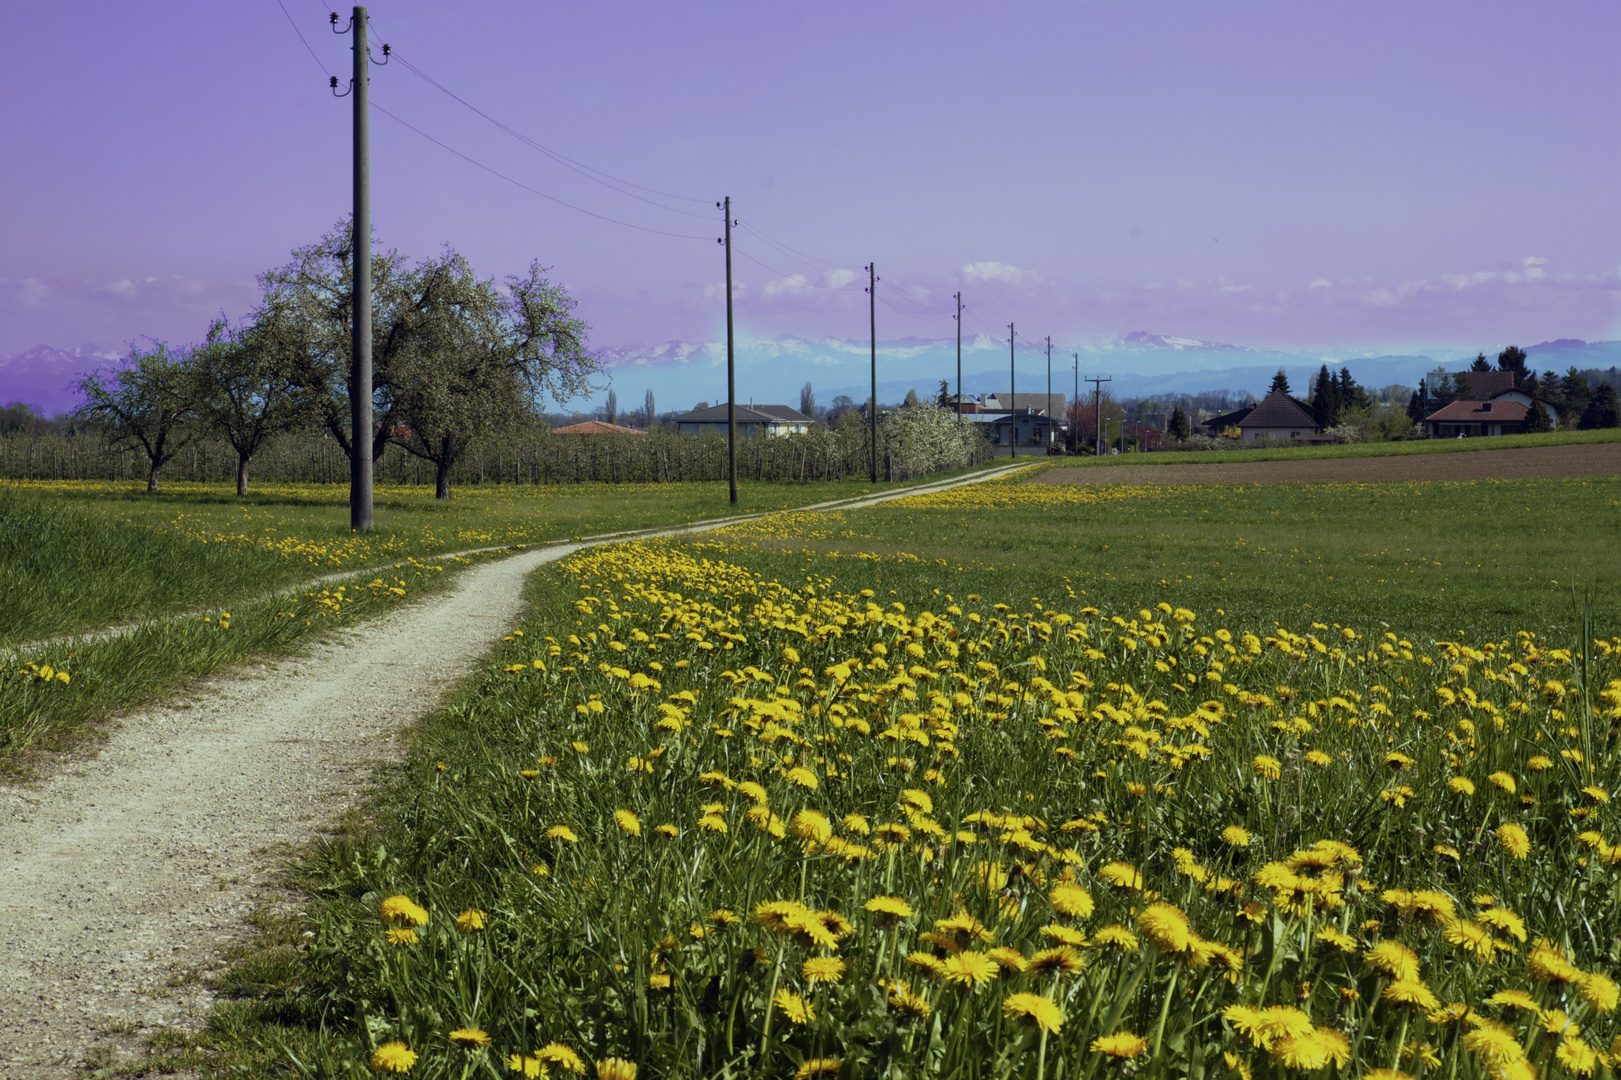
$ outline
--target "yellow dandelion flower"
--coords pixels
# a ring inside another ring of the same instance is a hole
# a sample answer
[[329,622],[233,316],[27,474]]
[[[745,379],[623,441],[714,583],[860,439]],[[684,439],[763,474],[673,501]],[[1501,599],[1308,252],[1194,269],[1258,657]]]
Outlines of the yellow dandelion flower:
[[1464,1046],[1490,1068],[1501,1069],[1525,1061],[1518,1038],[1513,1031],[1495,1024],[1484,1024],[1463,1036]]
[[1289,1068],[1304,1070],[1320,1069],[1332,1064],[1338,1067],[1344,1066],[1350,1060],[1350,1045],[1345,1036],[1338,1031],[1330,1028],[1313,1028],[1308,1034],[1278,1039],[1270,1051],[1273,1059]]
[[391,1041],[378,1046],[369,1059],[371,1067],[374,1071],[401,1074],[408,1073],[417,1061],[418,1054],[401,1041]]
[[1095,909],[1094,901],[1089,893],[1079,885],[1068,882],[1060,882],[1049,894],[1049,901],[1056,911],[1067,917],[1081,919],[1089,917]]
[[842,1067],[842,1060],[830,1058],[809,1058],[795,1071],[794,1080],[810,1080],[814,1077],[829,1077],[838,1075]]
[[386,925],[397,926],[425,926],[429,920],[428,912],[404,895],[395,895],[384,900],[381,909],[382,920]]
[[901,898],[890,896],[876,896],[866,902],[863,907],[876,917],[876,922],[889,923],[913,917],[915,913],[911,905]]
[[1128,1060],[1136,1057],[1145,1051],[1150,1043],[1147,1039],[1127,1031],[1123,1031],[1094,1039],[1090,1045],[1091,1051],[1113,1057]]
[[614,820],[621,832],[632,837],[639,836],[641,829],[641,824],[637,814],[627,809],[621,809],[614,812]]
[[566,843],[576,843],[578,838],[571,828],[565,825],[560,825],[549,828],[544,835],[550,839],[556,839]]
[[1546,939],[1541,939],[1536,943],[1527,957],[1526,966],[1533,979],[1540,983],[1579,984],[1585,977],[1583,972],[1569,961],[1562,949]]
[[1378,944],[1365,953],[1364,959],[1367,966],[1388,976],[1394,980],[1416,980],[1419,976],[1420,961],[1416,953],[1400,942],[1386,941]]
[[890,1007],[918,1018],[925,1018],[930,1015],[932,1008],[926,1000],[910,991],[909,984],[903,980],[896,980],[890,986],[885,1000]]
[[1247,847],[1251,841],[1252,837],[1251,833],[1238,825],[1229,825],[1223,829],[1220,835],[1221,839],[1229,845],[1238,848]]
[[1459,920],[1452,923],[1446,930],[1446,940],[1481,961],[1491,961],[1495,956],[1499,945],[1488,928],[1470,920]]
[[484,1030],[475,1028],[461,1028],[453,1030],[448,1033],[448,1039],[456,1045],[469,1048],[479,1048],[491,1046],[491,1038]]
[[679,836],[679,827],[672,823],[664,823],[655,827],[654,832],[658,834],[672,839]]
[[1224,1009],[1222,1015],[1235,1029],[1248,1038],[1257,1049],[1270,1050],[1279,1040],[1294,1039],[1311,1034],[1314,1030],[1310,1017],[1296,1007],[1279,1005],[1262,1008],[1240,1004],[1235,1004]]
[[1059,1006],[1043,996],[1032,993],[1013,993],[1003,1000],[1002,1011],[1004,1016],[1035,1027],[1052,1034],[1058,1033],[1062,1027],[1063,1017]]
[[417,944],[419,940],[418,932],[412,928],[389,927],[386,931],[385,936],[388,943],[395,946],[409,946]]
[[998,972],[997,962],[986,954],[974,951],[964,951],[949,956],[941,964],[941,978],[948,984],[972,987],[995,979]]
[[1507,772],[1499,771],[1488,775],[1488,781],[1507,794],[1514,794],[1517,789],[1515,778]]
[[1561,1041],[1556,1051],[1556,1058],[1567,1070],[1580,1076],[1592,1076],[1600,1062],[1600,1057],[1598,1051],[1572,1032],[1566,1035]]
[[464,933],[470,933],[483,930],[486,925],[486,914],[480,909],[467,909],[460,913],[456,919],[457,929]]
[[1523,943],[1528,939],[1524,922],[1517,914],[1505,908],[1492,907],[1482,911],[1477,916],[1477,921],[1498,931],[1508,935]]
[[1542,1008],[1528,992],[1516,989],[1510,989],[1497,992],[1487,999],[1489,1003],[1512,1009],[1517,1009],[1540,1016],[1542,1012]]
[[1083,946],[1087,944],[1087,939],[1084,933],[1076,929],[1058,924],[1053,924],[1041,927],[1040,933],[1045,937],[1064,945],[1077,946]]
[[789,989],[779,989],[772,999],[773,1006],[791,1023],[797,1026],[805,1026],[815,1021],[815,1012],[810,1002]]
[[791,768],[785,775],[785,779],[790,783],[801,788],[812,790],[819,788],[819,779],[813,771],[803,766]]
[[1143,883],[1141,873],[1129,863],[1119,862],[1110,862],[1098,870],[1098,877],[1119,888],[1141,890]]
[[1356,938],[1331,926],[1319,929],[1316,935],[1319,941],[1330,947],[1348,954],[1354,954],[1358,948]]
[[1268,755],[1257,755],[1252,762],[1252,767],[1257,776],[1271,780],[1278,780],[1281,775],[1281,763],[1275,758]]
[[597,1080],[636,1080],[637,1070],[636,1063],[616,1057],[609,1057],[596,1061],[596,1068]]
[[507,1064],[509,1071],[521,1074],[528,1080],[538,1080],[548,1074],[545,1065],[538,1057],[528,1056],[518,1053],[508,1055]]
[[1521,826],[1512,822],[1505,822],[1499,826],[1494,835],[1503,849],[1515,860],[1523,860],[1527,858],[1531,849],[1529,837]]
[[1186,915],[1174,906],[1164,903],[1155,903],[1148,906],[1137,919],[1138,930],[1162,951],[1177,954],[1188,951],[1191,947],[1195,937]]
[[702,830],[723,835],[729,833],[729,826],[725,818],[717,814],[705,814],[699,818],[697,825]]
[[795,837],[820,844],[826,844],[833,834],[832,826],[828,818],[819,811],[807,808],[799,811],[792,819],[790,824]]
[[1587,974],[1583,977],[1579,985],[1581,997],[1591,1005],[1596,1012],[1607,1015],[1614,1012],[1621,1001],[1621,991],[1616,982],[1606,975],[1597,972]]
[[1304,760],[1309,764],[1321,767],[1331,764],[1334,760],[1332,756],[1320,750],[1314,749],[1307,752],[1304,756]]
[[749,799],[757,805],[765,805],[768,801],[768,796],[763,786],[753,781],[742,781],[735,786],[738,793]]
[[1094,937],[1094,944],[1099,947],[1110,947],[1118,949],[1123,952],[1136,952],[1140,946],[1136,935],[1126,928],[1113,923],[1098,930]]
[[1001,946],[987,950],[986,955],[1007,971],[1015,973],[1021,973],[1027,970],[1029,965],[1025,957],[1017,950],[1009,947]]
[[1466,797],[1472,796],[1476,790],[1473,782],[1466,777],[1454,777],[1448,781],[1447,787],[1450,792]]
[[585,1063],[577,1053],[565,1044],[553,1042],[536,1051],[534,1056],[541,1061],[556,1065],[562,1069],[582,1075],[586,1072]]
[[841,981],[846,968],[844,961],[835,957],[813,957],[805,960],[801,967],[801,975],[809,983],[814,985],[823,983],[836,984]]
[[867,818],[857,812],[846,815],[841,821],[841,827],[847,832],[860,836],[867,836],[870,832],[870,826]]
[[1407,1005],[1427,1012],[1438,1009],[1440,1005],[1438,998],[1422,981],[1415,979],[1397,979],[1386,985],[1380,1000],[1400,1005]]

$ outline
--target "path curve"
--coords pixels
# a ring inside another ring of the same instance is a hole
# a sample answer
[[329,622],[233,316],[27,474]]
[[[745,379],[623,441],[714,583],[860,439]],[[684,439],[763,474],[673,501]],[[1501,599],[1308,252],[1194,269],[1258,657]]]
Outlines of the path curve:
[[[303,658],[242,667],[206,683],[190,700],[125,717],[96,756],[70,760],[37,785],[0,787],[0,1079],[53,1080],[79,1075],[78,1065],[92,1052],[129,1053],[154,1029],[199,1023],[212,999],[197,981],[169,987],[174,971],[212,964],[221,946],[242,935],[245,915],[275,887],[271,853],[301,844],[359,795],[376,764],[398,757],[396,734],[437,702],[445,689],[470,672],[521,614],[524,578],[538,567],[589,546],[626,540],[618,536],[532,549],[464,571],[444,591],[337,634]],[[845,509],[1005,476],[1010,469],[997,470],[839,503]],[[671,536],[709,531],[740,521],[740,517],[655,533]]]

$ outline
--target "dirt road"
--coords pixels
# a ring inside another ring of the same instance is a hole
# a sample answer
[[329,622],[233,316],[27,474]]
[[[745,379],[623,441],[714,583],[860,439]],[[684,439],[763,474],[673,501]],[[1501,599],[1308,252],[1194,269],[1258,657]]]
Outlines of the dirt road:
[[1196,454],[1162,455],[1155,464],[1055,468],[1038,475],[1037,482],[1065,484],[1197,484],[1373,482],[1388,481],[1510,479],[1548,477],[1621,476],[1621,442],[1357,458],[1213,463],[1200,463]]
[[[126,717],[97,757],[72,760],[37,786],[0,788],[0,1079],[45,1080],[76,1076],[87,1055],[138,1052],[143,1034],[164,1026],[194,1025],[206,1014],[211,998],[196,981],[169,986],[175,970],[209,965],[221,945],[244,932],[244,916],[274,887],[273,852],[304,842],[362,791],[373,768],[398,756],[396,734],[437,702],[445,688],[468,673],[521,614],[523,582],[530,571],[586,546],[575,542],[525,552],[464,571],[446,591],[362,625],[294,660],[230,673],[201,688],[192,702]],[[841,503],[842,510],[1002,475],[1002,470]],[[669,532],[699,532],[724,526],[723,521]]]

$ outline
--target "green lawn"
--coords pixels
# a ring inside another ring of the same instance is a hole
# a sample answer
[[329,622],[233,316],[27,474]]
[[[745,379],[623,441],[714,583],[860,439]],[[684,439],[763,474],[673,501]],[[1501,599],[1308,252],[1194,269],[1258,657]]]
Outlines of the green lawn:
[[1393,442],[1212,451],[1169,451],[1055,459],[1054,463],[1061,466],[1102,467],[1150,464],[1182,464],[1378,457],[1441,453],[1454,453],[1542,446],[1586,445],[1621,441],[1621,428],[1585,431],[1576,429],[1543,433],[1457,439],[1428,439]]
[[152,495],[135,483],[39,482],[0,487],[0,647],[212,605],[235,603],[335,571],[354,570],[486,546],[542,543],[590,534],[654,527],[849,497],[900,485],[845,482],[798,484],[742,482],[735,510],[722,483],[541,486],[495,485],[458,489],[453,499],[441,502],[421,487],[388,487],[376,493],[376,529],[363,537],[350,532],[346,487],[334,485],[266,485],[239,500],[229,484],[172,484]]

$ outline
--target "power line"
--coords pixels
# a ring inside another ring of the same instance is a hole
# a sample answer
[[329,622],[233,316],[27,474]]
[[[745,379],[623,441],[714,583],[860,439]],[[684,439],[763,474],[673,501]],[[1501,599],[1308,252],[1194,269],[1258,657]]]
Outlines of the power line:
[[636,224],[608,216],[565,201],[522,182],[452,147],[405,120],[376,102],[372,102],[371,107],[424,138],[467,162],[524,190],[557,204],[598,219],[628,228],[656,235],[687,239],[708,240],[713,238],[706,235],[677,233]]
[[327,67],[304,36],[282,0],[276,0],[278,6],[306,49],[321,69],[329,78],[333,73]]
[[665,198],[700,203],[707,201],[666,192],[617,177],[576,160],[533,139],[479,108],[442,84],[395,51],[392,56],[410,72],[527,147],[585,177],[626,196],[667,211],[708,220],[710,215],[663,204],[618,186],[632,187]]
[[810,287],[825,291],[848,292],[853,291],[846,286],[830,286],[822,285],[810,280],[801,274],[789,274],[779,270],[750,255],[734,245],[734,253],[767,270],[783,279],[792,280]]

